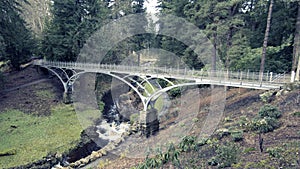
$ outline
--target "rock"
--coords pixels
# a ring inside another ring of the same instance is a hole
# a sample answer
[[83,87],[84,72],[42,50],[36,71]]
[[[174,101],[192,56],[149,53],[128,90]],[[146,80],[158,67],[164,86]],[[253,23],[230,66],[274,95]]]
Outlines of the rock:
[[219,136],[221,138],[230,134],[229,130],[225,128],[220,128],[222,129],[218,129],[216,132]]
[[85,164],[89,163],[89,161],[88,157],[86,158],[84,158],[80,160],[81,162],[81,164]]
[[281,90],[276,93],[276,97],[280,97],[282,95],[283,91],[284,90]]
[[76,167],[75,163],[71,163],[69,166],[72,168],[75,168]]
[[[78,167],[81,163],[81,161],[77,161],[74,163],[74,167]],[[70,166],[71,166],[71,165],[70,164]]]
[[107,153],[107,151],[103,149],[101,149],[100,152],[102,155],[106,155]]
[[98,157],[99,159],[99,153],[94,151],[93,151],[91,155],[90,156],[90,161],[95,161]]
[[286,90],[285,90],[283,93],[283,95],[286,95],[290,92]]

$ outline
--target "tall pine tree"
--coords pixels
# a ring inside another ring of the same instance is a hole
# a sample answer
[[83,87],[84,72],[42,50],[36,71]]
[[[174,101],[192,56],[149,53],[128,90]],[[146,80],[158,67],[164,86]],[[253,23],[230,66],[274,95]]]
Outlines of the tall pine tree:
[[24,20],[20,16],[21,11],[19,2],[15,0],[4,0],[0,2],[0,42],[3,46],[1,48],[1,54],[0,58],[7,59],[5,60],[10,60],[13,67],[18,69],[20,64],[24,63],[29,59],[32,54],[33,49],[35,49],[34,40],[30,31],[26,28]]
[[41,50],[46,57],[47,58],[52,60],[69,61],[75,61],[80,51],[88,37],[100,27],[107,14],[105,10],[104,3],[99,0],[67,0],[63,1],[59,0],[53,0],[53,5],[51,10],[53,17],[45,31],[43,39],[41,45]]

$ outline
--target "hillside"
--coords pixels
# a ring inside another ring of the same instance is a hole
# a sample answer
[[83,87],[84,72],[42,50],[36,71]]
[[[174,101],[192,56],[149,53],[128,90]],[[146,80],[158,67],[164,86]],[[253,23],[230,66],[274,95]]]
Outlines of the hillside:
[[[93,168],[130,168],[136,166],[144,161],[143,165],[148,165],[152,164],[152,168],[219,168],[227,166],[221,162],[229,161],[231,168],[276,168],[280,167],[287,168],[297,168],[300,163],[300,112],[299,104],[300,102],[300,91],[299,86],[279,91],[271,91],[267,95],[265,91],[233,88],[227,89],[226,96],[226,104],[224,114],[215,134],[206,140],[196,139],[195,138],[203,127],[204,120],[208,113],[207,111],[211,101],[210,90],[207,88],[198,89],[202,100],[187,100],[182,110],[182,116],[187,116],[192,113],[198,112],[195,122],[196,126],[186,133],[185,141],[175,145],[176,149],[171,150],[179,153],[177,160],[165,160],[162,156],[156,155],[146,159],[144,157],[138,158],[131,158],[130,154],[123,153],[120,157],[110,156],[115,158],[110,159],[106,157],[104,161],[99,160],[89,165]],[[55,140],[46,140],[46,145],[51,146],[47,153],[42,153],[39,157],[35,157],[28,161],[21,162],[22,165],[41,159],[50,153],[60,154],[75,146],[78,141],[82,129],[75,116],[73,108],[62,104],[62,89],[60,83],[55,79],[37,72],[35,68],[31,67],[22,71],[10,73],[7,79],[6,88],[2,93],[0,99],[0,115],[7,114],[7,112],[13,113],[10,119],[8,114],[8,120],[4,120],[0,121],[5,137],[0,138],[1,142],[11,137],[9,135],[29,138],[19,134],[26,125],[33,127],[42,127],[46,119],[34,119],[36,117],[66,117],[66,119],[61,118],[60,124],[56,123],[56,126],[62,125],[67,128],[72,127],[76,129],[71,135],[63,135],[69,139],[59,149],[54,146]],[[257,130],[251,129],[251,123],[257,118],[259,110],[265,105],[271,105],[277,108],[282,113],[278,120],[278,124],[273,131],[262,133],[263,142],[261,147],[259,143],[259,135]],[[21,151],[22,146],[14,144],[15,148],[0,148],[2,154],[13,152],[10,156],[0,155],[0,161],[9,159],[22,158],[16,155],[16,154],[25,156],[31,152],[27,150]],[[157,136],[163,141],[168,139],[168,134],[173,132],[172,126],[176,126],[173,122],[179,119],[168,118],[162,125],[164,129]],[[33,118],[27,117],[24,119],[33,120],[23,125],[10,121],[21,114],[14,111],[20,111],[26,114],[35,116]],[[55,128],[52,130],[45,130],[46,136],[50,136],[57,139],[64,134],[61,130]],[[189,90],[184,97],[198,98],[194,90]],[[33,145],[32,146],[31,150],[46,151]],[[34,142],[39,139],[40,135],[34,135],[34,139],[28,142]],[[10,167],[14,166],[11,162],[8,167],[2,164],[2,168]],[[178,103],[171,108],[171,112],[175,110]],[[177,127],[182,125],[179,120]],[[8,128],[5,128],[6,122],[8,122]],[[69,117],[61,115],[67,113]],[[36,124],[36,120],[42,122]],[[174,99],[173,103],[179,102]],[[161,154],[166,153],[162,150]],[[26,146],[25,141],[21,139]],[[261,98],[265,98],[264,102]],[[262,147],[263,151],[259,150]],[[158,152],[153,152],[154,155]]]
[[[143,158],[127,158],[126,155],[111,161],[101,162],[97,167],[110,169],[117,168],[129,168],[140,165],[138,168],[236,168],[298,168],[300,163],[300,110],[299,106],[300,100],[299,84],[298,88],[276,91],[267,92],[263,91],[232,88],[227,91],[226,104],[224,116],[213,136],[207,140],[195,139],[199,132],[196,128],[185,137],[180,144],[176,146],[176,150],[169,152],[152,150],[154,155],[147,159]],[[282,114],[278,120],[279,121],[274,131],[267,132],[260,135],[258,131],[251,129],[251,123],[257,119],[260,108],[266,105],[271,105],[277,108]],[[204,117],[205,111],[208,107],[210,102],[209,97],[207,97],[201,101],[201,109],[198,115],[198,118]],[[184,111],[188,114],[197,110],[197,105],[195,101],[191,101]],[[171,157],[175,152],[179,153],[178,158],[172,159]],[[260,95],[269,95],[265,101],[262,100]],[[200,119],[197,126],[205,127]],[[260,136],[263,140],[260,148]],[[194,93],[187,93],[191,96]],[[144,161],[144,163],[139,162]]]
[[56,79],[37,71],[33,66],[20,71],[9,72],[5,74],[5,90],[0,91],[0,148],[0,168],[17,168],[17,166],[23,166],[19,168],[33,168],[32,162],[36,162],[37,168],[48,168],[52,165],[57,164],[58,160],[62,158],[62,154],[68,152],[71,148],[76,147],[80,139],[80,135],[83,129],[78,121],[76,113],[73,107],[62,103],[62,87]]

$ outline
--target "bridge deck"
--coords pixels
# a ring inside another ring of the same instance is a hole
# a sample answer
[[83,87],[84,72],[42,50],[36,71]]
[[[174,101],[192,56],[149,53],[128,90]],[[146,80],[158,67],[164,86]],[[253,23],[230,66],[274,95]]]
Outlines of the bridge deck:
[[229,86],[247,88],[259,89],[266,90],[279,88],[283,86],[284,84],[289,82],[290,77],[284,74],[264,73],[262,81],[260,80],[258,72],[254,72],[246,71],[248,72],[217,71],[211,72],[213,71],[194,70],[186,69],[188,68],[181,69],[162,67],[141,67],[137,66],[117,65],[98,64],[90,63],[64,62],[57,62],[42,60],[38,60],[33,63],[36,65],[47,67],[53,67],[67,69],[78,70],[86,72],[96,73],[115,74],[124,74],[143,77],[148,76],[160,78],[165,78],[182,80],[191,81],[188,83],[199,84],[208,84]]

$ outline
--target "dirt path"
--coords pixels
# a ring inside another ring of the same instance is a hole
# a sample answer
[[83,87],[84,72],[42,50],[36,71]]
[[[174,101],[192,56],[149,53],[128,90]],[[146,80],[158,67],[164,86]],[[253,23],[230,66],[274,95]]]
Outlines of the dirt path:
[[49,78],[49,75],[46,75],[38,71],[35,67],[32,66],[20,71],[11,72],[5,75],[5,89],[0,92],[0,112],[2,112],[10,109],[14,109],[19,110],[25,113],[32,113],[40,115],[49,115],[51,107],[58,104],[61,100],[62,96],[62,86],[57,79],[53,78]]
[[20,85],[19,86],[8,89],[7,89],[0,91],[0,93],[6,93],[17,90],[27,87],[33,85],[48,81],[51,79],[39,79],[41,80],[37,80],[26,84]]

